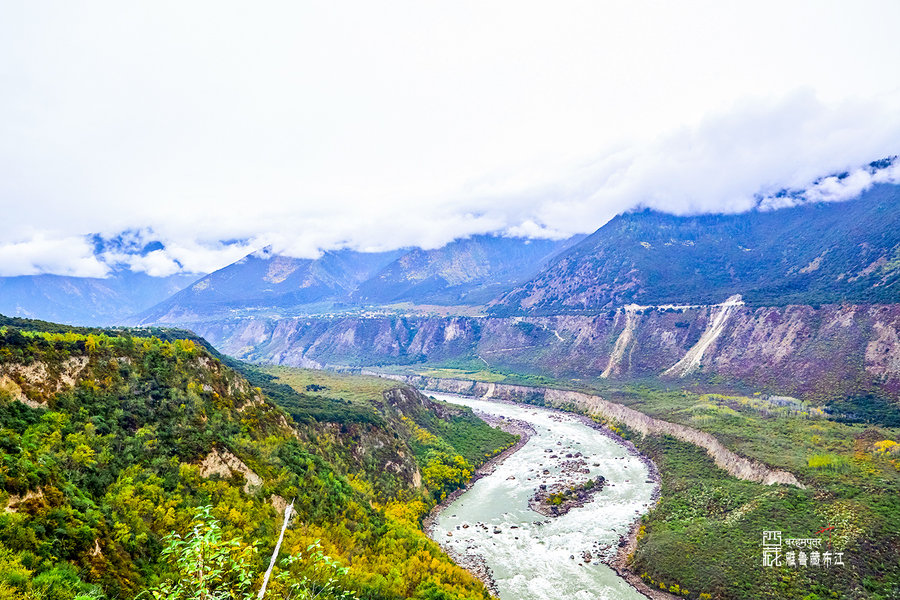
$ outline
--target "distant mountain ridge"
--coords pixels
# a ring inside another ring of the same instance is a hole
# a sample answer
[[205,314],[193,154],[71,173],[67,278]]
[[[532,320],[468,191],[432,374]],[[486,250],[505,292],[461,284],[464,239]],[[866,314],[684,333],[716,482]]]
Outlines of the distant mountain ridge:
[[318,259],[294,258],[273,254],[268,248],[247,256],[236,262],[210,274],[141,315],[143,321],[168,315],[171,319],[178,315],[227,314],[234,309],[263,307],[286,308],[329,300],[344,299],[357,285],[402,254],[400,250],[377,253],[365,253],[346,249],[326,252]]
[[15,316],[41,319],[80,325],[109,325],[124,321],[127,317],[150,307],[177,292],[197,279],[198,274],[178,274],[165,277],[153,277],[143,273],[136,273],[122,269],[105,278],[93,278],[52,275],[41,275],[10,277],[0,277],[0,313]]
[[632,303],[654,305],[669,303],[712,304],[738,293],[751,305],[770,305],[843,303],[894,303],[900,301],[900,185],[881,184],[851,201],[809,204],[776,210],[726,215],[675,216],[648,210],[621,214],[568,251],[558,255],[546,269],[527,282],[507,292],[491,304],[494,315],[527,314],[590,314]]
[[405,302],[444,304],[481,304],[489,301],[510,287],[536,274],[557,254],[581,240],[585,236],[575,236],[562,241],[539,239],[510,238],[490,235],[481,235],[457,240],[434,250],[413,249],[386,266],[373,277],[362,283],[351,295],[355,300],[365,303],[382,303]]
[[378,253],[368,253],[345,249],[326,252],[319,259],[299,259],[282,256],[265,251],[252,254],[199,280],[195,284],[137,316],[139,323],[165,322],[172,323],[227,317],[240,310],[268,310],[279,315],[302,308],[322,311],[398,303],[471,306],[484,304],[504,291],[536,274],[555,256],[583,238],[579,236],[560,241],[511,238],[494,235],[478,235],[454,241],[437,249],[410,248]]

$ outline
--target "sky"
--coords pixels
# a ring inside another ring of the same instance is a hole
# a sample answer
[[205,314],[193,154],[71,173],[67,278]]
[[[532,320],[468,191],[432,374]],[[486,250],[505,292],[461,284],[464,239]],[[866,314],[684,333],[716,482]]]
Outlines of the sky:
[[[221,2],[0,2],[0,276],[48,273],[102,278],[117,264],[153,275],[213,271],[260,247],[303,258],[338,247],[378,250],[407,246],[436,247],[458,237],[481,233],[557,238],[594,231],[621,211],[648,206],[677,214],[777,208],[780,189],[806,190],[807,200],[846,200],[877,181],[900,182],[900,166],[876,173],[859,167],[900,152],[900,4],[894,0],[847,2],[606,2]],[[853,175],[842,180],[821,178],[845,170]],[[134,253],[149,242],[161,242],[150,252]]]

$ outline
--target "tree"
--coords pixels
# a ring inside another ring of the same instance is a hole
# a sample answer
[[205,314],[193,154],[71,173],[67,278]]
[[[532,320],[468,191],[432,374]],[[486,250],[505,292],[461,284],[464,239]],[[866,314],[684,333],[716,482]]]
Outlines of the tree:
[[252,587],[255,577],[255,571],[252,565],[257,549],[255,544],[245,545],[238,538],[223,540],[220,524],[211,514],[211,506],[202,506],[193,519],[191,533],[184,537],[174,532],[165,538],[167,545],[161,555],[171,563],[177,573],[176,579],[167,581],[145,592],[154,600],[250,600],[252,596]]
[[[258,550],[256,542],[245,544],[238,538],[224,539],[219,522],[211,515],[211,505],[199,508],[193,520],[191,532],[185,536],[173,533],[165,538],[167,545],[162,554],[170,563],[174,570],[174,577],[142,593],[154,600],[255,600],[257,596],[255,589],[259,574],[256,569]],[[298,552],[281,561],[271,587],[266,590],[265,598],[284,600],[359,600],[341,585],[348,570],[322,551],[317,541],[306,548],[306,559]]]

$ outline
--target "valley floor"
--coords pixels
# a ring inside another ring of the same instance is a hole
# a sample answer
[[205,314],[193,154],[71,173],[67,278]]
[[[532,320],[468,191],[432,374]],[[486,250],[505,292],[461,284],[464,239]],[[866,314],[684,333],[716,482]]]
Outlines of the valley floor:
[[[616,386],[598,381],[603,398],[663,422],[690,429],[713,438],[727,452],[762,469],[748,471],[731,458],[673,430],[648,429],[642,421],[617,420],[591,399],[598,391],[580,381],[581,393],[555,392],[553,385],[564,387],[564,381],[544,382],[544,386],[502,385],[495,380],[517,381],[514,375],[468,373],[472,379],[409,378],[423,389],[510,400],[589,415],[631,441],[660,467],[661,499],[641,521],[633,554],[626,561],[628,570],[650,587],[678,597],[731,600],[770,598],[813,600],[817,598],[890,599],[900,593],[900,456],[897,451],[900,429],[862,424],[838,423],[804,406],[779,403],[763,396],[704,394],[646,386]],[[792,565],[763,566],[763,532],[780,530],[785,538],[822,538],[832,561],[839,551],[843,564],[817,567]],[[833,526],[826,538],[815,532]]]
[[[437,398],[465,405],[496,418],[528,422],[534,433],[523,447],[441,511],[431,530],[433,537],[454,556],[477,556],[489,567],[501,600],[550,600],[596,596],[638,600],[641,596],[606,565],[617,553],[619,543],[624,541],[634,520],[652,504],[657,485],[648,466],[632,446],[602,434],[576,416],[538,407],[440,394]],[[528,500],[538,489],[561,490],[578,487],[601,476],[606,483],[588,501],[568,511],[535,513]]]

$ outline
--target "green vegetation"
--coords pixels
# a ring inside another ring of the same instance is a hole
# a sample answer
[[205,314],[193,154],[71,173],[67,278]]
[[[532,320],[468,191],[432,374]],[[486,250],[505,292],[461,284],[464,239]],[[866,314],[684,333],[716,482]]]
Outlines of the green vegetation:
[[661,499],[656,507],[642,520],[638,548],[632,560],[632,567],[649,585],[666,589],[677,586],[683,596],[697,599],[702,592],[716,598],[802,598],[814,584],[817,590],[828,584],[808,577],[810,571],[793,569],[768,569],[762,567],[761,543],[763,531],[773,529],[783,530],[786,537],[809,537],[823,525],[824,517],[812,490],[802,490],[789,486],[766,486],[729,477],[699,448],[667,436],[635,440],[641,449],[654,459],[662,475]]
[[[166,537],[167,545],[160,554],[167,559],[174,572],[172,577],[144,593],[153,600],[255,600],[258,596],[255,582],[260,578],[254,567],[258,550],[256,543],[247,544],[240,538],[224,539],[220,524],[211,514],[211,505],[198,508],[189,533],[183,537],[174,533]],[[317,540],[307,548],[279,561],[265,590],[266,598],[290,600],[360,600],[345,588],[349,570],[323,552]]]
[[[694,388],[671,388],[665,382],[622,383],[599,380],[570,381],[499,371],[504,383],[563,388],[597,394],[651,416],[711,433],[731,450],[762,463],[794,473],[807,488],[779,485],[769,486],[737,479],[718,468],[703,449],[667,436],[640,436],[619,423],[607,423],[655,461],[662,475],[660,502],[642,519],[637,549],[632,559],[632,569],[656,589],[665,589],[686,598],[733,600],[749,598],[771,598],[804,600],[808,597],[888,600],[900,593],[900,564],[897,559],[900,531],[900,429],[835,419],[818,407],[791,399],[734,393],[700,393]],[[781,530],[786,537],[815,537],[815,532],[826,526],[836,527],[831,536],[833,548],[844,552],[845,566],[828,569],[766,568],[762,567],[762,531]],[[541,394],[523,400],[539,405],[548,405]],[[576,412],[580,408],[568,403],[553,407]]]
[[295,368],[280,366],[261,366],[253,368],[260,372],[272,376],[276,382],[289,386],[295,390],[302,390],[314,393],[319,393],[323,396],[345,399],[355,403],[368,405],[371,399],[380,397],[383,392],[397,387],[396,382],[381,377],[347,374],[341,374],[328,371]]
[[470,369],[442,367],[438,367],[421,371],[421,374],[428,377],[441,378],[470,379],[488,382],[502,382],[506,377],[502,374],[486,368],[479,368],[474,368]]
[[[0,329],[0,508],[0,599],[134,598],[143,590],[161,590],[184,579],[185,558],[204,544],[220,553],[223,582],[256,588],[277,538],[281,509],[292,499],[299,516],[285,536],[282,556],[297,556],[282,567],[286,575],[271,584],[322,586],[333,576],[336,587],[366,600],[433,599],[488,599],[484,586],[449,560],[421,531],[420,519],[446,492],[463,484],[477,464],[514,442],[514,437],[486,426],[467,409],[429,401],[412,390],[378,380],[343,379],[334,375],[295,374],[299,390],[247,366],[223,359],[185,332],[134,330],[89,330],[5,318]],[[335,561],[327,577],[319,568],[326,555]],[[197,511],[205,505],[206,509],[198,530]],[[273,399],[286,404],[287,414],[273,403]],[[310,551],[318,539],[322,548]]]
[[[402,409],[397,414],[389,410],[379,412],[394,431],[403,431],[417,463],[423,467],[423,475],[427,480],[428,473],[443,470],[447,479],[432,479],[433,485],[428,487],[442,497],[465,484],[478,466],[515,443],[513,436],[487,426],[468,409],[434,401],[428,407],[401,395],[393,407]],[[399,388],[395,381],[372,376],[338,374],[326,371],[272,366],[258,368],[261,373],[272,376],[274,385],[289,385],[296,393],[311,387],[320,389],[316,394],[326,393],[357,405],[371,408],[386,391]],[[286,404],[285,409],[293,416],[292,404]],[[331,457],[339,462],[339,457]]]
[[[661,502],[643,519],[642,534],[632,566],[652,586],[677,584],[693,593],[684,595],[695,599],[702,591],[716,598],[804,598],[812,592],[823,598],[891,598],[900,587],[900,570],[895,549],[900,546],[900,462],[891,454],[881,451],[878,443],[900,438],[900,431],[837,423],[820,418],[763,415],[750,406],[716,404],[716,411],[702,413],[709,417],[697,422],[695,405],[673,410],[671,404],[679,404],[672,394],[644,395],[642,411],[709,431],[739,453],[794,472],[808,488],[803,490],[788,486],[767,486],[735,479],[713,465],[712,459],[697,447],[669,438],[631,436],[635,444],[656,461],[662,476]],[[761,532],[768,529],[783,530],[785,537],[816,537],[814,533],[825,526],[835,526],[834,549],[844,551],[846,566],[832,569],[762,568]],[[698,401],[697,396],[681,395],[683,404]]]
[[818,454],[810,457],[808,461],[808,467],[815,469],[827,469],[839,473],[848,473],[853,468],[850,462],[846,457],[830,454]]
[[391,382],[374,377],[365,378],[348,376],[348,381],[339,383],[342,376],[335,374],[322,377],[322,383],[305,383],[314,379],[306,374],[306,370],[279,367],[267,368],[258,368],[237,364],[232,365],[241,372],[251,384],[265,389],[266,395],[288,413],[295,421],[303,423],[320,422],[384,424],[384,420],[373,407],[370,400],[379,397],[383,391],[397,386]]
[[[697,598],[701,592],[720,599],[759,598],[803,598],[812,593],[824,598],[888,599],[900,589],[900,570],[896,550],[900,545],[900,462],[894,454],[880,450],[900,437],[899,429],[836,422],[792,405],[772,407],[759,398],[716,394],[699,395],[682,390],[666,391],[646,387],[618,392],[607,390],[603,397],[632,406],[651,416],[708,431],[734,451],[774,467],[790,470],[808,487],[802,490],[789,486],[767,486],[735,479],[713,465],[712,459],[701,449],[672,438],[630,436],[640,450],[653,458],[662,473],[661,501],[643,520],[643,530],[632,568],[656,587],[678,585],[683,596]],[[768,529],[782,530],[786,537],[815,537],[816,530],[834,525],[833,548],[845,552],[845,566],[831,569],[762,568],[761,532]]]
[[603,480],[602,476],[596,481],[593,479],[589,479],[584,483],[571,486],[558,492],[552,493],[547,495],[544,501],[547,504],[553,506],[559,506],[567,502],[578,499],[583,493],[592,491],[598,484],[602,486]]
[[869,393],[846,398],[842,398],[830,403],[828,408],[837,421],[852,423],[870,423],[879,424],[890,427],[900,427],[900,408],[894,403],[880,396]]

